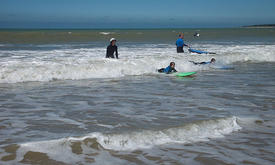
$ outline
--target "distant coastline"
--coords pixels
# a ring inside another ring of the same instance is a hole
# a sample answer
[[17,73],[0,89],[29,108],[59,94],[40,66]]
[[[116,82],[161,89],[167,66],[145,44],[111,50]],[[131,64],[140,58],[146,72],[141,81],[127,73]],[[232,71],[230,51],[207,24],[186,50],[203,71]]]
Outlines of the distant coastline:
[[246,26],[242,26],[242,28],[275,28],[275,24],[262,24],[260,25],[252,25]]

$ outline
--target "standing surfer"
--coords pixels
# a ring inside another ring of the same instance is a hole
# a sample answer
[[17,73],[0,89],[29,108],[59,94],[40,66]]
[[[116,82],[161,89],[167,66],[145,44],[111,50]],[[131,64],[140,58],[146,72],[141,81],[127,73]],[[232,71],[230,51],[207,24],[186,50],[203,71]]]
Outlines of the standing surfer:
[[179,33],[179,37],[176,42],[177,49],[177,53],[184,53],[183,47],[185,46],[189,46],[188,45],[184,44],[183,37],[184,39],[184,35],[182,32],[180,35]]
[[116,42],[116,39],[115,38],[111,38],[110,40],[110,44],[107,48],[106,54],[106,58],[116,58],[114,56],[114,52],[116,52],[116,57],[118,60],[118,52],[116,44],[115,46]]

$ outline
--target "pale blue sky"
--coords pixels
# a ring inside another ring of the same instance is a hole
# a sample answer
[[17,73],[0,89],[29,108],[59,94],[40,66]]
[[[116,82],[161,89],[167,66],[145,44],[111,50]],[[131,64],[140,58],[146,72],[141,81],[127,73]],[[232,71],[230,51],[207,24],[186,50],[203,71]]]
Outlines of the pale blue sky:
[[199,27],[237,27],[242,25],[261,24],[275,24],[275,0],[1,0],[0,11],[0,28],[166,28]]

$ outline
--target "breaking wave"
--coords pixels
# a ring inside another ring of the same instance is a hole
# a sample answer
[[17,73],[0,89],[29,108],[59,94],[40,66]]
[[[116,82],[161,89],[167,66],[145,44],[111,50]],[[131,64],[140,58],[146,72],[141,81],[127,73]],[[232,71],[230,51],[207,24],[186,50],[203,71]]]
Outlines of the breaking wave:
[[[105,59],[105,47],[91,48],[69,49],[47,50],[0,50],[0,83],[11,83],[35,81],[41,81],[64,80],[69,79],[73,80],[97,78],[114,78],[126,76],[150,74],[156,74],[156,69],[166,67],[171,61],[175,61],[177,70],[181,72],[192,71],[206,70],[211,68],[204,66],[195,66],[188,61],[209,61],[212,57],[216,58],[219,65],[230,65],[236,62],[275,62],[275,45],[201,45],[200,44],[201,49],[218,53],[215,55],[202,55],[186,53],[182,54],[177,54],[173,45],[157,44],[147,44],[143,45],[127,47],[119,47],[120,59]],[[192,45],[195,47],[199,47],[199,45]]]
[[214,138],[221,138],[233,132],[242,129],[238,124],[238,118],[234,116],[233,117],[213,119],[210,120],[198,121],[177,127],[160,130],[146,130],[135,132],[131,132],[112,134],[107,134],[96,132],[87,135],[83,137],[71,137],[54,140],[36,142],[32,142],[21,144],[16,154],[17,156],[17,161],[22,160],[25,154],[30,151],[34,152],[45,153],[52,159],[69,163],[81,161],[81,156],[88,155],[96,151],[98,152],[106,150],[123,151],[131,151],[139,149],[147,149],[161,145],[166,145],[174,143],[184,144],[189,143],[194,143],[203,141],[207,141]]

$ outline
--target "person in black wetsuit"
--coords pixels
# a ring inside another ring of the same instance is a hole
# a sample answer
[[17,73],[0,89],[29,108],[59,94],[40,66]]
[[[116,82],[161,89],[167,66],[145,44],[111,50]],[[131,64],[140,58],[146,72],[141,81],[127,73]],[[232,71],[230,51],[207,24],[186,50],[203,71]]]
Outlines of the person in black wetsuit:
[[210,64],[214,64],[216,62],[215,58],[212,58],[211,61],[207,62],[200,62],[188,61],[191,62],[195,65],[201,65]]
[[116,44],[115,46],[116,42],[116,39],[115,38],[111,38],[110,40],[110,44],[107,48],[106,54],[106,58],[115,58],[114,55],[114,53],[116,53],[116,57],[118,60],[118,52]]

